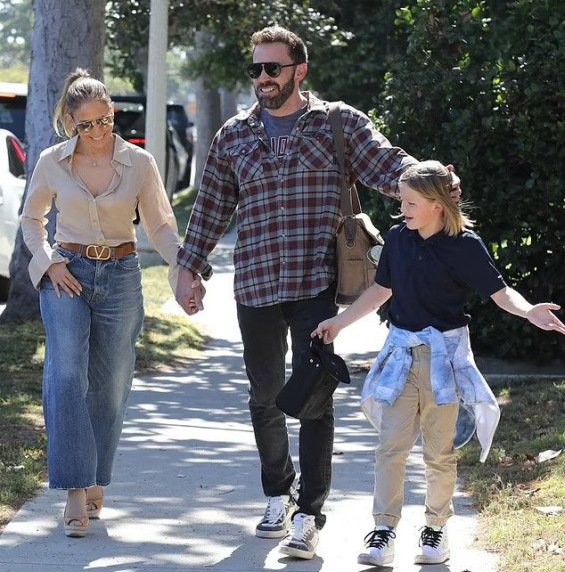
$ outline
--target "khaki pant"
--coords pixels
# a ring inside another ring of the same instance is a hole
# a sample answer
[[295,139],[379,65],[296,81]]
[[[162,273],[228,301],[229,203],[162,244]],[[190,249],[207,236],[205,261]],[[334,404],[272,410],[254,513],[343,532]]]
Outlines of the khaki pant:
[[425,515],[427,525],[443,526],[453,513],[452,501],[456,480],[456,454],[453,444],[459,404],[436,405],[430,379],[430,351],[428,346],[422,345],[412,348],[412,363],[404,390],[392,406],[383,405],[382,430],[376,452],[375,483],[373,513],[375,524],[395,527],[399,522],[404,499],[404,485],[406,461],[420,431],[422,435],[426,482]]

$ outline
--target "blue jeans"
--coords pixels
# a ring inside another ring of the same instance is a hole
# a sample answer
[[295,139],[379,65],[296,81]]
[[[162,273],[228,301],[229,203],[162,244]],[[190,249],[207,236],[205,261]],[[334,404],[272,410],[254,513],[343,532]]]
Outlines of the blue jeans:
[[[276,496],[288,494],[296,474],[289,450],[289,441],[285,415],[276,407],[275,398],[285,382],[285,358],[287,351],[287,335],[290,328],[292,348],[292,363],[294,368],[310,347],[310,334],[322,320],[332,317],[338,312],[334,300],[334,288],[330,288],[314,298],[257,308],[238,304],[237,311],[244,348],[244,360],[249,381],[249,408],[261,465],[261,479],[265,496]],[[330,403],[323,416],[316,420],[304,420],[300,421],[299,444],[300,479],[299,484],[298,511],[315,516],[317,528],[323,528],[326,518],[321,511],[330,490],[334,431],[334,418],[333,403]]]
[[135,362],[135,343],[143,324],[143,301],[141,287],[141,271],[137,254],[132,254],[115,261],[96,261],[81,257],[60,247],[59,253],[71,260],[67,267],[82,285],[82,295],[71,298],[65,292],[58,298],[48,277],[43,277],[40,288],[40,309],[46,333],[46,348],[43,378],[43,405],[47,436],[49,487],[59,489],[71,489],[110,484],[112,465],[122,427],[126,400],[131,387]]

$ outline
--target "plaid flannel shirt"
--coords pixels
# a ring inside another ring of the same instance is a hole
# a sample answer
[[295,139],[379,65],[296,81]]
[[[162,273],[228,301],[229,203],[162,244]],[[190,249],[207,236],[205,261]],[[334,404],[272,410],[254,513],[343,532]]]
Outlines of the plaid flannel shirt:
[[[257,105],[227,121],[213,140],[183,244],[178,253],[178,263],[208,280],[213,270],[206,259],[225,231],[232,216],[236,210],[237,236],[234,253],[235,278],[234,283],[235,300],[244,305],[258,307],[311,298],[327,288],[335,281],[335,236],[341,218],[339,177],[334,141],[328,115],[328,104],[307,92],[303,92],[308,99],[307,110],[297,121],[289,138],[286,156],[280,160],[270,148]],[[398,198],[397,181],[401,173],[416,160],[397,147],[393,147],[385,137],[377,131],[367,116],[344,103],[341,112],[345,143],[346,167],[350,180],[360,182],[391,197]]]

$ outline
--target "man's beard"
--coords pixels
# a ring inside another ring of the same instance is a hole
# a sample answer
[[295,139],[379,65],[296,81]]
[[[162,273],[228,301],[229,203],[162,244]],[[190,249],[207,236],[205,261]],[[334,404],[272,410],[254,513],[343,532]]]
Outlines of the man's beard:
[[273,85],[279,89],[278,93],[274,96],[264,95],[260,94],[260,88],[264,86],[255,87],[255,92],[259,105],[264,108],[276,110],[283,106],[292,94],[295,87],[294,73],[290,80],[284,84],[279,88],[278,84],[274,83],[267,85]]

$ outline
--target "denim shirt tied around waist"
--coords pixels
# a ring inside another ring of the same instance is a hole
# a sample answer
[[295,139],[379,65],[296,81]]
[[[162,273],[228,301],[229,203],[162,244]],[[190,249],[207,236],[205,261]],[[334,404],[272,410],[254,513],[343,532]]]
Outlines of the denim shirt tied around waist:
[[382,406],[393,404],[404,388],[412,362],[411,348],[423,344],[430,348],[430,366],[431,384],[437,405],[460,402],[464,406],[460,410],[472,414],[474,425],[481,447],[480,461],[484,462],[488,454],[500,416],[500,410],[495,397],[486,381],[476,366],[470,345],[468,327],[463,327],[442,332],[432,327],[428,327],[415,333],[392,325],[389,334],[365,380],[361,398],[361,407],[370,422],[380,431]]

